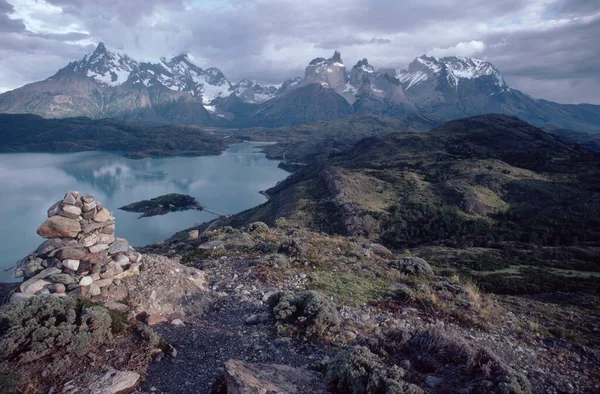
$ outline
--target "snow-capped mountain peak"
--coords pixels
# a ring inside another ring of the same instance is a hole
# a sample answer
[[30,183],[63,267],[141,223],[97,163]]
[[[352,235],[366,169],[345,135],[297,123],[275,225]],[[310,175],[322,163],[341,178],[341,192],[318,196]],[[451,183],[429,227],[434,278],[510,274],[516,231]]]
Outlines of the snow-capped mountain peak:
[[480,59],[455,56],[438,58],[424,55],[415,59],[409,66],[408,70],[400,73],[397,77],[407,90],[432,78],[436,78],[440,76],[445,77],[450,85],[456,88],[465,80],[473,80],[485,77],[491,77],[495,85],[502,91],[508,89],[508,86],[497,68],[490,63]]
[[110,86],[118,86],[127,81],[131,73],[137,69],[138,63],[125,54],[114,51],[109,51],[104,43],[100,42],[93,53],[87,55],[80,61],[74,63],[74,71],[81,72],[98,83]]

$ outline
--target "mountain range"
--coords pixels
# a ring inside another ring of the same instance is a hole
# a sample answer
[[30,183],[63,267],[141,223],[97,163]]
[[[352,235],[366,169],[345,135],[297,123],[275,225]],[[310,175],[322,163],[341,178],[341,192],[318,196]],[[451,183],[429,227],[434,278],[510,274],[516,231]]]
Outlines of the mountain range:
[[332,57],[312,59],[306,68],[304,77],[291,78],[278,85],[264,85],[248,78],[234,84],[216,67],[203,69],[195,64],[190,56],[183,54],[170,59],[162,58],[157,63],[139,62],[125,54],[110,50],[101,42],[93,52],[80,60],[72,62],[47,79],[27,85],[0,95],[0,113],[32,113],[48,118],[84,116],[94,119],[111,118],[136,121],[241,127],[256,126],[287,126],[341,118],[353,113],[364,113],[397,117],[413,114],[429,115],[448,120],[485,113],[499,113],[515,116],[539,127],[548,126],[594,133],[600,131],[600,106],[587,104],[569,105],[536,99],[508,86],[498,69],[490,62],[466,57],[417,57],[405,70],[377,69],[363,58],[348,71],[339,52],[335,51]]

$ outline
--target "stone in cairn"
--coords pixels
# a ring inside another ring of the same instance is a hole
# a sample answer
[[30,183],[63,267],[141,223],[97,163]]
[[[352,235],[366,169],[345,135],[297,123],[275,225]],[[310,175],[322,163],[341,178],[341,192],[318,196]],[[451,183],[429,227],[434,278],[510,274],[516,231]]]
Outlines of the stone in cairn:
[[110,211],[102,206],[93,196],[88,195],[82,196],[78,191],[68,191],[63,199],[51,206],[47,211],[48,219],[38,228],[37,233],[47,239],[33,252],[18,262],[13,270],[13,277],[24,277],[24,282],[19,286],[20,293],[15,293],[10,300],[15,301],[40,294],[51,294],[55,296],[64,296],[68,295],[90,297],[98,296],[117,280],[139,273],[142,256],[131,247],[126,239],[115,237],[115,221]]

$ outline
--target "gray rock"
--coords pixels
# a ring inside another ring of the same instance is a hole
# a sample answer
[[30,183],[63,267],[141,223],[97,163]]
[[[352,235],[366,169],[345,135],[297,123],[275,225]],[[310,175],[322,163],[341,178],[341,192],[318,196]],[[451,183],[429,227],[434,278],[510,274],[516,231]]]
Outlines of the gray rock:
[[96,283],[92,283],[89,287],[89,294],[92,296],[97,296],[101,294],[101,289]]
[[51,275],[48,279],[53,282],[58,283],[64,284],[65,285],[69,285],[73,283],[74,282],[74,278],[70,275],[62,273],[59,274]]
[[88,253],[84,249],[83,245],[75,245],[69,246],[59,249],[55,256],[61,260],[82,260],[86,258]]
[[85,222],[85,220],[82,224],[82,231],[86,234],[98,229],[103,229],[103,228],[114,224],[114,221],[104,222],[105,223],[89,222]]
[[123,252],[127,252],[129,247],[129,243],[126,239],[120,238],[117,237],[115,241],[112,243],[108,249],[110,254],[114,254]]
[[90,211],[96,208],[96,202],[94,201],[90,202],[84,202],[83,207],[83,211],[85,212]]
[[39,258],[34,258],[36,259],[29,259],[22,267],[23,275],[27,278],[37,275],[38,273],[44,269],[43,264],[43,260]]
[[22,293],[33,294],[40,292],[45,286],[53,284],[47,280],[34,277],[24,282],[20,285],[20,289]]
[[108,287],[109,286],[113,283],[113,279],[111,278],[107,278],[109,279],[101,279],[94,281],[93,285],[97,285],[100,288]]
[[47,216],[50,217],[58,215],[58,214],[60,211],[61,201],[58,201],[50,207],[47,211]]
[[95,222],[99,222],[103,223],[107,221],[111,218],[111,214],[110,211],[105,208],[101,209],[102,210],[97,211],[93,219]]
[[435,389],[441,384],[445,381],[444,380],[443,378],[431,375],[428,375],[425,379],[425,383],[427,387],[431,389]]
[[65,293],[66,289],[65,285],[61,283],[55,283],[48,286],[48,288],[51,293],[56,293],[60,294]]
[[313,394],[323,394],[328,392],[326,385],[318,375],[304,368],[294,368],[290,366],[273,364],[253,364],[237,360],[231,360],[225,363],[225,368],[224,379],[227,393],[247,394],[256,393],[304,393],[309,392]]
[[61,248],[69,245],[73,245],[77,243],[75,240],[67,238],[53,238],[47,240],[38,246],[35,252],[39,257],[46,257],[50,252]]
[[79,284],[81,286],[88,286],[92,284],[93,282],[93,280],[91,276],[85,276],[80,279]]
[[94,245],[99,242],[99,236],[93,233],[91,234],[90,234],[84,238],[81,241],[84,247],[88,247],[88,248]]
[[109,309],[116,310],[123,312],[125,312],[129,311],[130,307],[124,304],[116,302],[109,302],[105,304],[105,307]]
[[96,253],[104,251],[108,249],[109,249],[109,245],[105,244],[96,244],[88,248],[91,253]]
[[13,293],[11,297],[10,298],[10,302],[12,303],[21,301],[35,296],[33,294],[21,293]]
[[63,266],[73,271],[77,271],[78,267],[79,269],[80,262],[79,260],[67,259],[62,262]]
[[114,242],[115,241],[115,237],[114,234],[101,234],[103,233],[99,234],[97,238],[99,243],[108,244],[110,244]]
[[67,192],[63,200],[63,204],[67,204],[74,207],[77,201],[76,197],[72,194],[68,192]]
[[65,205],[61,208],[63,212],[67,212],[76,216],[77,217],[79,217],[81,214],[82,213],[81,208],[78,207],[74,205]]
[[129,264],[130,264],[130,259],[126,255],[120,254],[118,255],[113,257],[118,265],[123,266]]
[[271,315],[267,312],[263,312],[259,314],[253,314],[249,316],[245,319],[245,324],[252,325],[256,325],[264,323],[268,321]]
[[64,211],[60,211],[58,215],[62,217],[68,218],[71,219],[78,219],[79,217],[79,215],[74,214]]
[[171,325],[178,326],[185,326],[185,325],[182,320],[179,319],[175,319],[171,321]]
[[114,224],[110,224],[103,228],[102,227],[101,233],[104,234],[114,234],[115,230],[115,226]]
[[86,392],[97,394],[115,394],[122,391],[133,388],[137,383],[140,378],[140,374],[129,371],[125,371],[109,370],[104,374],[97,377],[88,385]]
[[50,267],[43,270],[37,274],[36,273],[35,278],[40,279],[44,279],[53,275],[58,274],[62,272],[59,268],[54,267]]

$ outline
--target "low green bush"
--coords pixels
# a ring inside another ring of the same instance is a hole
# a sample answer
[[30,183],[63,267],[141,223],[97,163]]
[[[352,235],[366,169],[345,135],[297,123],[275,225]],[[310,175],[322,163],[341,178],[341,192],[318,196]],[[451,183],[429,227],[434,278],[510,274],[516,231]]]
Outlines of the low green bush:
[[341,319],[339,314],[333,302],[315,291],[305,291],[297,294],[287,291],[274,294],[267,300],[267,304],[272,308],[276,320],[281,324],[291,325],[301,333],[310,336],[319,336],[340,325]]

